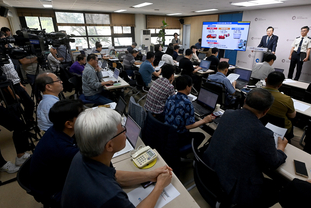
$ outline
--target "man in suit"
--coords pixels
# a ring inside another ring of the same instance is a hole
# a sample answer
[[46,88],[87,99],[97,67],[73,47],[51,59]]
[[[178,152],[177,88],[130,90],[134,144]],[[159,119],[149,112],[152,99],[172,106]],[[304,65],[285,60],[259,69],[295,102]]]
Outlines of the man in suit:
[[257,46],[260,47],[268,48],[268,51],[271,51],[274,55],[276,50],[278,40],[278,36],[274,35],[273,36],[274,28],[271,26],[270,25],[267,29],[267,35],[263,36],[259,45]]
[[243,108],[238,110],[227,110],[222,117],[209,145],[203,156],[203,161],[213,169],[215,170],[223,189],[227,194],[232,203],[236,204],[240,207],[248,207],[257,208],[270,207],[278,201],[277,192],[278,194],[278,186],[271,180],[264,177],[262,173],[266,168],[275,169],[285,162],[287,156],[284,152],[288,140],[278,138],[277,145],[277,149],[272,131],[264,127],[259,119],[266,115],[270,108],[274,99],[270,92],[264,89],[258,88],[247,94]]

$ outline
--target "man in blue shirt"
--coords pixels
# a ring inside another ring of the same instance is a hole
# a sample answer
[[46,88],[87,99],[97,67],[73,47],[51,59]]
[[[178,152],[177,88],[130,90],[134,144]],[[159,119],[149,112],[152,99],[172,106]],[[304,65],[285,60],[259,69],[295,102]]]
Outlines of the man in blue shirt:
[[75,135],[80,151],[75,156],[72,161],[66,180],[62,194],[61,207],[72,208],[97,207],[134,208],[134,205],[130,202],[126,193],[122,190],[122,186],[133,186],[148,181],[156,182],[153,191],[143,200],[139,203],[137,207],[154,207],[164,188],[171,182],[172,174],[172,170],[169,166],[164,166],[151,171],[140,171],[134,172],[117,170],[111,165],[111,160],[115,152],[122,150],[125,146],[126,138],[126,129],[121,124],[121,115],[112,109],[105,108],[89,109],[84,112],[77,118],[75,126]]
[[226,100],[226,104],[228,105],[232,103],[235,99],[234,98],[232,95],[234,95],[236,91],[235,89],[236,81],[235,81],[231,84],[230,80],[226,77],[226,76],[228,72],[229,65],[227,62],[223,61],[224,62],[220,62],[218,66],[218,72],[209,76],[207,82],[211,81],[221,83],[224,85],[227,93]]
[[180,141],[179,146],[183,146],[191,143],[191,138],[204,138],[204,134],[196,132],[190,132],[189,130],[200,126],[206,123],[211,122],[214,118],[211,114],[198,121],[195,121],[194,108],[191,102],[188,98],[188,94],[190,94],[193,83],[191,77],[187,75],[183,75],[176,78],[176,86],[178,93],[169,97],[165,105],[165,123],[171,125],[175,127],[179,135]]
[[65,99],[56,103],[50,110],[49,117],[53,124],[43,136],[39,142],[32,157],[30,167],[30,188],[35,194],[36,199],[43,202],[54,203],[56,205],[60,203],[62,189],[73,157],[79,150],[73,137],[74,133],[74,127],[76,119],[83,110],[83,103],[79,100],[69,100]]
[[139,72],[141,75],[144,82],[147,87],[151,87],[151,83],[152,75],[156,76],[157,78],[161,73],[161,68],[157,73],[155,70],[152,65],[152,64],[155,59],[155,54],[152,52],[148,52],[147,54],[146,61],[142,63],[140,67]]
[[59,100],[58,96],[61,91],[62,93],[63,87],[62,82],[54,73],[50,73],[46,72],[47,73],[40,74],[37,76],[36,81],[37,88],[43,93],[43,97],[38,106],[37,111],[38,126],[41,130],[46,131],[53,125],[51,121],[49,119],[49,112],[52,106]]

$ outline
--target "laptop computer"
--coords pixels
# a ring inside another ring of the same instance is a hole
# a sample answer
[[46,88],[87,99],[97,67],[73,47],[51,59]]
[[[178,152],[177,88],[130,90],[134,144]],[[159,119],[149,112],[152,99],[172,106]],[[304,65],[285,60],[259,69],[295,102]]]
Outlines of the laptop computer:
[[182,55],[178,55],[176,59],[177,62],[180,62],[181,59],[185,57]]
[[250,79],[250,77],[252,73],[252,71],[251,70],[241,69],[240,68],[236,68],[235,71],[235,73],[240,75],[236,82],[236,87],[237,89],[241,89],[246,85],[247,85]]
[[277,68],[273,68],[276,70],[274,71],[278,71],[282,73],[284,72],[284,69]]
[[218,98],[218,95],[214,93],[213,92],[203,88],[201,88],[197,100],[193,102],[193,105],[195,110],[195,114],[200,117],[203,117],[212,113],[214,110],[216,106]]
[[228,63],[229,62],[229,58],[220,58],[219,62],[223,62],[224,61]]
[[111,81],[115,82],[116,83],[121,81],[118,79],[120,71],[119,69],[115,68],[113,76],[108,78],[104,78],[103,80],[104,82]]
[[125,110],[127,104],[122,97],[120,97],[117,103],[117,105],[115,109],[118,113],[122,116]]
[[126,132],[126,146],[121,150],[117,152],[113,155],[113,158],[119,156],[135,149],[136,144],[138,140],[139,135],[141,130],[140,126],[129,116],[128,116],[125,124]]
[[212,61],[206,60],[202,60],[200,64],[200,68],[201,67],[203,72],[205,72],[210,68],[211,62]]

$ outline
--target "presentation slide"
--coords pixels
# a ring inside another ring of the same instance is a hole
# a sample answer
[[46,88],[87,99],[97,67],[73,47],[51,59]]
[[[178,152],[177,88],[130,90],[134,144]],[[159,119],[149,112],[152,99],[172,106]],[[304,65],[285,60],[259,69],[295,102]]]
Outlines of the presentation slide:
[[211,48],[216,47],[219,49],[245,51],[246,49],[247,42],[250,24],[250,22],[244,22],[203,22],[202,35],[202,44],[201,44],[203,48]]

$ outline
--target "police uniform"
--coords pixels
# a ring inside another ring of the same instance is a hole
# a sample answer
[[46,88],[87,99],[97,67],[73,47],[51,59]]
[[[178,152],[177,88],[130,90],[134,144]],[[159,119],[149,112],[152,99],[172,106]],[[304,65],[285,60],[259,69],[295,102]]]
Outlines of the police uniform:
[[[288,78],[290,78],[290,80],[293,76],[293,73],[296,65],[297,63],[297,71],[294,80],[298,80],[300,76],[302,68],[304,58],[308,58],[310,57],[306,57],[306,54],[307,50],[311,48],[311,38],[306,36],[304,37],[298,36],[293,42],[291,46],[294,47],[294,50],[291,56],[291,60],[289,69]],[[301,39],[302,40],[301,47],[300,45]]]

